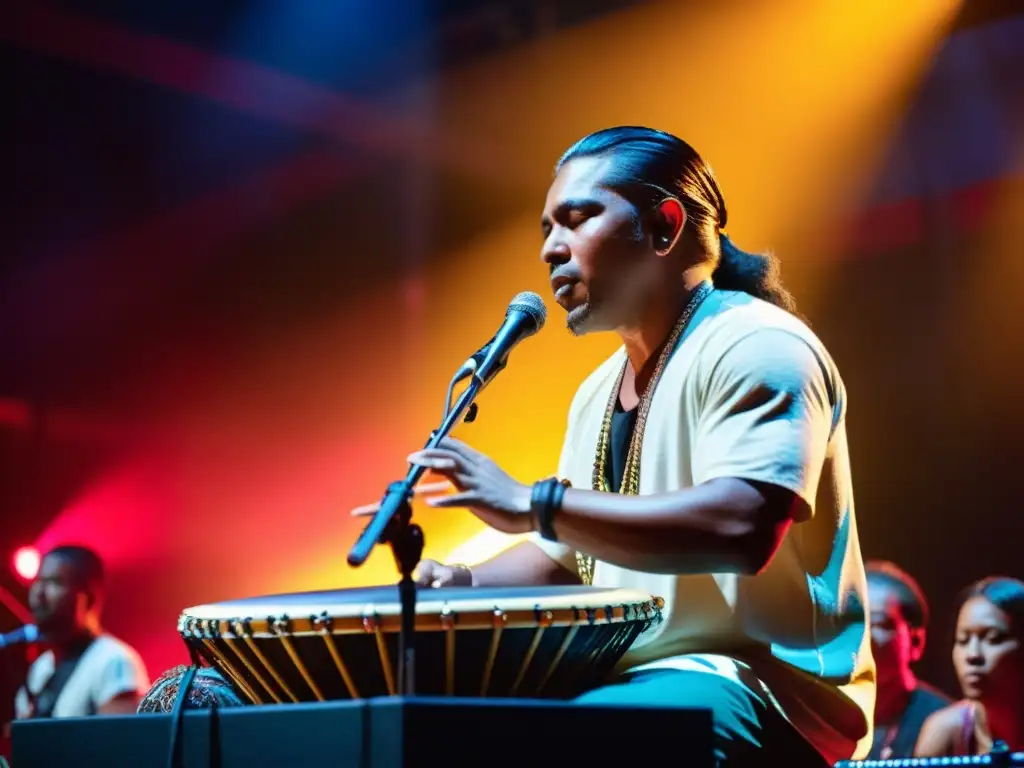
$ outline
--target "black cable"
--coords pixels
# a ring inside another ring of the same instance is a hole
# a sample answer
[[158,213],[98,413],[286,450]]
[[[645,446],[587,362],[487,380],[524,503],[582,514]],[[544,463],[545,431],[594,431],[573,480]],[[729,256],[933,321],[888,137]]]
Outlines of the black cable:
[[184,714],[189,693],[200,665],[200,660],[193,650],[191,666],[182,676],[171,713],[171,726],[170,743],[167,764],[168,768],[180,768],[183,764],[181,753],[181,734],[183,727]]

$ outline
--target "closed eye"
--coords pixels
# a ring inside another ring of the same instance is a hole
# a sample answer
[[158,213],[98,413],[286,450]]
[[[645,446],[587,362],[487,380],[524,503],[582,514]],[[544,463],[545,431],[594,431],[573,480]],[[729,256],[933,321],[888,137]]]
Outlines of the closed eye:
[[549,236],[554,226],[553,222],[570,229],[575,229],[588,219],[601,213],[605,210],[604,204],[594,199],[567,199],[557,205],[550,218],[546,216],[542,218],[541,226],[542,234],[545,239]]

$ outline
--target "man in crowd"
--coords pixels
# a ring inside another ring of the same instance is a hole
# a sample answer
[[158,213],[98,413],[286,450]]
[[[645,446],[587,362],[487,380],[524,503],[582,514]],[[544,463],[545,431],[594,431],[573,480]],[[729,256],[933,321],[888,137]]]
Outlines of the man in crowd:
[[101,620],[104,592],[104,565],[95,551],[79,546],[60,546],[43,556],[38,574],[29,590],[29,605],[39,629],[43,652],[31,666],[25,683],[16,694],[15,713],[17,719],[49,717],[77,717],[93,715],[134,713],[149,684],[143,662],[135,650],[103,630]]
[[876,698],[874,714],[874,739],[869,759],[911,758],[921,728],[928,716],[952,702],[944,694],[918,680],[912,668],[924,653],[929,612],[928,604],[918,584],[909,574],[891,562],[873,561],[866,565],[871,622],[872,651],[876,666]]

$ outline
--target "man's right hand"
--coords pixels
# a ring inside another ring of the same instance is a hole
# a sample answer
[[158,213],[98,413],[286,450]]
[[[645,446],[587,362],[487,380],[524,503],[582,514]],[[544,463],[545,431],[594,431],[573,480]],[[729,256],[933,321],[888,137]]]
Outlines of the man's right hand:
[[415,578],[417,585],[427,587],[466,587],[473,586],[473,578],[469,567],[462,565],[445,565],[436,561],[427,559],[420,562]]

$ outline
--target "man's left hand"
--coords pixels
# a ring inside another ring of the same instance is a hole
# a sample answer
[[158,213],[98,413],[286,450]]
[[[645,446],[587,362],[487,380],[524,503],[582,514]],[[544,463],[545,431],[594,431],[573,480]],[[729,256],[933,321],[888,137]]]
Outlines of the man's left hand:
[[532,491],[530,487],[516,481],[499,467],[491,459],[455,438],[444,438],[437,447],[418,451],[410,455],[408,460],[448,479],[458,490],[455,494],[430,498],[427,503],[434,507],[465,507],[491,527],[508,534],[522,534],[533,530],[530,506]]

